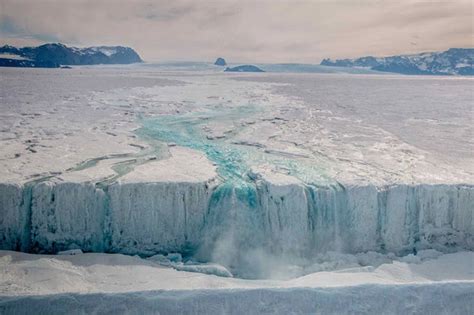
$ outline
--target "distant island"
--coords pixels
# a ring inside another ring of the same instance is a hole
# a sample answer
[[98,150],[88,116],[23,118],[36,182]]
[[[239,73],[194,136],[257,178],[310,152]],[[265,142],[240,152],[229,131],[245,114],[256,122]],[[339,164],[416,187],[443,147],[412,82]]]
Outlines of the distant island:
[[220,58],[217,58],[214,64],[214,65],[221,66],[226,66],[227,64],[224,58],[218,57]]
[[256,66],[250,65],[240,65],[242,66],[231,67],[233,68],[228,67],[223,71],[227,72],[264,72],[264,71]]
[[58,43],[50,43],[35,47],[28,47],[18,48],[7,45],[0,47],[0,66],[7,67],[30,67],[53,68],[58,68],[62,66],[77,65],[119,64],[127,64],[143,62],[139,55],[131,48],[119,46],[102,46],[83,48],[71,47]]
[[349,67],[364,68],[379,71],[415,75],[474,75],[474,48],[452,48],[448,50],[440,52],[429,52],[417,54],[405,55],[399,55],[387,57],[379,57],[367,56],[355,59],[341,59],[337,60],[325,59],[321,62],[321,65],[328,66]]

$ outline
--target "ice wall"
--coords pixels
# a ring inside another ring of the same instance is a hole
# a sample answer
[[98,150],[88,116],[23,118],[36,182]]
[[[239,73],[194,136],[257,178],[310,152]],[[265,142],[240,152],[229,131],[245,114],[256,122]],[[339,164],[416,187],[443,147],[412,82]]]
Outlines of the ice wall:
[[26,252],[29,248],[29,233],[30,229],[29,220],[31,214],[29,205],[31,190],[27,187],[16,184],[4,183],[0,183],[0,249],[22,250]]
[[115,184],[110,186],[108,190],[110,212],[108,218],[110,225],[107,237],[110,237],[108,251],[132,254],[154,255],[158,252],[180,252],[184,253],[192,251],[199,245],[201,231],[207,212],[207,207],[212,189],[208,183],[204,182],[196,183],[145,183]]
[[383,187],[340,185],[319,186],[293,183],[285,184],[257,180],[252,184],[236,186],[229,183],[216,186],[207,182],[183,183],[116,183],[101,189],[90,183],[69,183],[48,181],[24,186],[9,184],[0,184],[0,248],[36,252],[52,252],[79,247],[85,251],[112,252],[147,255],[158,253],[179,252],[207,261],[213,260],[235,269],[245,270],[254,265],[259,256],[308,258],[324,251],[359,252],[372,250],[405,254],[417,249],[434,248],[445,252],[461,248],[474,250],[474,187],[466,185],[396,185]]
[[282,259],[291,264],[298,263],[299,258],[310,259],[323,251],[337,251],[352,253],[369,251],[392,252],[399,254],[407,254],[420,249],[432,248],[442,251],[449,251],[461,248],[474,249],[474,190],[473,186],[425,185],[397,185],[385,187],[367,186],[314,186],[291,184],[274,184],[264,181],[257,181],[255,191],[250,187],[228,187],[218,194],[214,194],[204,229],[204,239],[201,249],[202,259],[217,261],[231,268],[238,273],[247,277],[254,277],[260,275],[268,265]]
[[55,252],[66,249],[80,248],[85,251],[95,251],[100,252],[106,250],[105,242],[106,228],[106,218],[108,214],[107,197],[104,191],[95,187],[93,183],[63,183],[43,182],[37,184],[32,188],[30,233],[31,237],[30,250],[35,252],[48,251]]

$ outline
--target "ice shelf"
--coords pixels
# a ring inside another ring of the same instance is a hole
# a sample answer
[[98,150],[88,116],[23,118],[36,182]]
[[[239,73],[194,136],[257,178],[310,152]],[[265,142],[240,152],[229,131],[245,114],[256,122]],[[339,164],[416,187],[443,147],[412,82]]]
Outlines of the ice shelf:
[[[0,119],[7,127],[0,130],[2,149],[0,156],[0,249],[47,253],[76,249],[86,252],[104,252],[146,256],[179,252],[187,259],[221,264],[238,276],[252,278],[267,276],[265,266],[276,261],[297,264],[326,252],[355,253],[371,251],[404,255],[426,249],[448,252],[474,249],[474,184],[472,166],[472,127],[465,113],[468,108],[470,79],[454,79],[439,87],[439,78],[364,77],[309,75],[276,77],[269,75],[228,78],[221,74],[135,72],[133,67],[123,74],[112,69],[103,70],[87,69],[79,77],[72,70],[60,76],[51,70],[38,70],[37,74],[55,88],[13,69],[2,70],[1,82],[12,92],[2,94],[5,110]],[[112,86],[90,87],[87,78],[110,75]],[[25,77],[35,98],[26,95],[18,101],[11,95],[22,95]],[[336,88],[340,84],[347,85],[346,95],[339,95]],[[374,94],[362,93],[368,82],[374,86]],[[397,98],[397,91],[403,91],[409,96]],[[381,101],[386,107],[385,111],[378,109]],[[425,130],[437,138],[429,138]]]

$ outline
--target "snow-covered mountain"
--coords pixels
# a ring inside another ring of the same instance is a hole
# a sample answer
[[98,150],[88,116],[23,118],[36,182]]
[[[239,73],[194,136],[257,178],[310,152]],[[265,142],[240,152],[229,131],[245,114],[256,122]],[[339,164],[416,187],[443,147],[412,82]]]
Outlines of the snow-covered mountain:
[[126,64],[142,62],[141,58],[132,48],[119,46],[103,46],[83,48],[69,47],[59,43],[43,44],[37,47],[30,47],[18,48],[7,45],[0,47],[0,66],[27,67],[43,67],[54,68],[63,65],[84,65],[107,64]]
[[399,73],[403,74],[442,75],[474,75],[474,69],[473,65],[474,57],[474,48],[452,48],[442,52],[428,52],[417,54],[392,56],[388,57],[379,57],[367,56],[355,59],[337,59],[339,60],[324,59],[320,64],[326,66],[351,67],[360,67],[378,71]]

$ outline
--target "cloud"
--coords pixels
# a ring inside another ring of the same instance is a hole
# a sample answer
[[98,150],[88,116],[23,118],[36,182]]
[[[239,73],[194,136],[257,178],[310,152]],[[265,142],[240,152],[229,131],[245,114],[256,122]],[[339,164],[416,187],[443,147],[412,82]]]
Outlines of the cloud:
[[268,1],[264,0],[256,1],[197,1],[179,0],[175,1],[109,0],[97,1],[85,0],[1,0],[0,5],[0,40],[6,43],[10,40],[38,42],[58,41],[71,45],[83,46],[94,45],[128,45],[139,51],[143,58],[150,61],[177,60],[211,60],[218,56],[223,56],[232,61],[247,62],[318,62],[325,57],[351,57],[370,54],[381,55],[472,46],[473,41],[472,24],[472,3],[466,0],[434,2],[403,0],[397,1],[377,1],[373,0],[357,1]]
[[14,19],[7,16],[0,20],[0,34],[4,34],[2,35],[13,39],[17,39],[30,40],[38,42],[55,42],[60,39],[50,34],[44,33],[37,33],[29,31],[23,28],[16,24]]

